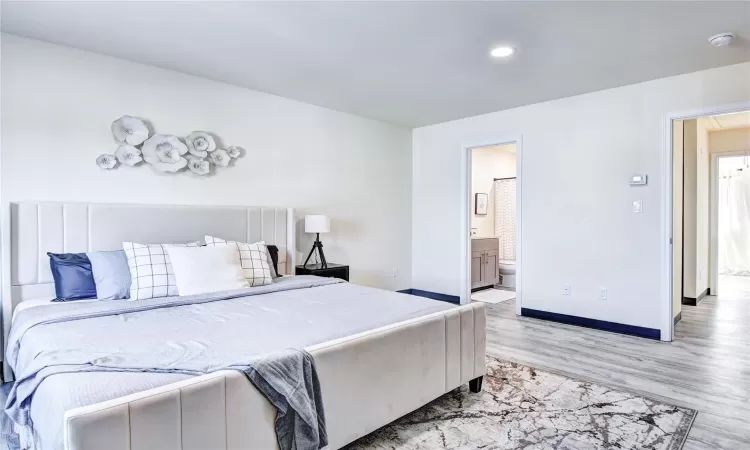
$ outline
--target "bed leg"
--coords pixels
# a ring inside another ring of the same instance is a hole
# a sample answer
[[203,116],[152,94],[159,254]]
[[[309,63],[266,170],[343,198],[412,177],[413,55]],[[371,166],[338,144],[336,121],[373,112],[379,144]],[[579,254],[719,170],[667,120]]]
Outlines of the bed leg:
[[474,393],[478,393],[481,391],[482,387],[483,376],[481,376],[469,381],[469,388],[470,392]]

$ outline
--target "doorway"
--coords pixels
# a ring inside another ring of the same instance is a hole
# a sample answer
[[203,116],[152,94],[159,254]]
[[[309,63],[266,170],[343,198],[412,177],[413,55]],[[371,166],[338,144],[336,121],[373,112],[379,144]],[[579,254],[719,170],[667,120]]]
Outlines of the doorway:
[[750,291],[750,147],[743,152],[735,152],[715,154],[713,159],[712,184],[715,188],[711,194],[712,208],[712,222],[716,229],[712,236],[712,279],[715,280],[711,288],[711,294],[716,295],[721,294],[722,298],[737,298]]
[[521,251],[521,213],[520,209],[521,187],[521,150],[520,139],[489,144],[464,147],[465,175],[462,186],[462,216],[462,246],[464,257],[464,270],[461,303],[476,301],[492,304],[515,302],[516,313],[520,313],[521,305],[520,291]]
[[717,308],[728,307],[729,296],[747,296],[750,301],[750,189],[750,104],[743,107],[731,106],[678,117],[670,117],[669,149],[671,162],[668,195],[671,206],[668,253],[670,281],[667,285],[669,292],[668,334],[662,333],[672,339],[686,313],[693,318],[707,319]]

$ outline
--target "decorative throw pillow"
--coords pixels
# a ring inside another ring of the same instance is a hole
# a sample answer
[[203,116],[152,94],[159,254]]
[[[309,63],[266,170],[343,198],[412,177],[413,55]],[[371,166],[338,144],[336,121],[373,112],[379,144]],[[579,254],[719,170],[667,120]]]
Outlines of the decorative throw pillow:
[[113,299],[127,299],[129,295],[131,280],[127,257],[124,251],[120,250],[116,251],[110,251],[88,252],[86,255],[90,261],[97,293],[97,298],[106,300]]
[[[271,245],[266,245],[268,256],[268,264],[270,265],[271,273],[272,278],[277,278],[281,276],[278,273],[278,247]],[[217,237],[209,236],[205,236],[206,239],[210,238],[214,244],[223,244],[225,243],[251,245],[236,241],[227,241],[223,239]],[[214,245],[212,244],[208,244],[208,240],[205,245]],[[265,245],[265,242],[261,241],[260,243]]]
[[50,259],[50,267],[53,277],[55,285],[56,297],[55,301],[68,301],[86,299],[96,299],[97,293],[90,261],[85,253],[65,253],[61,254],[47,253]]
[[274,245],[266,245],[267,250],[269,254],[269,259],[270,259],[272,278],[276,278],[280,277],[278,270],[278,247]]
[[250,286],[259,286],[273,284],[273,276],[269,262],[269,257],[265,242],[259,242],[250,244],[232,241],[227,241],[210,236],[205,236],[206,245],[210,247],[217,246],[227,246],[236,248],[240,256],[240,260],[244,275]]
[[129,242],[123,242],[123,247],[128,261],[128,265],[131,277],[130,296],[130,301],[179,295],[170,259],[166,247],[199,247],[201,243],[197,242],[182,244],[141,244]]
[[166,248],[173,268],[178,290],[181,295],[192,295],[233,290],[250,287],[249,283],[244,277],[239,254],[236,250],[228,246],[218,246],[214,247],[170,247]]

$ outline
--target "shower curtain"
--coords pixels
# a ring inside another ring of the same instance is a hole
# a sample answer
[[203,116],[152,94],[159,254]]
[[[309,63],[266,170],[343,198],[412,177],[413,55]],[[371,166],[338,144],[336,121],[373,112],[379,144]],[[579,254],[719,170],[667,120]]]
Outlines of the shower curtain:
[[746,168],[741,171],[726,172],[720,176],[718,190],[719,203],[718,208],[719,274],[750,276],[750,169]]
[[499,260],[516,261],[516,178],[506,179],[495,180],[494,184],[495,222],[495,236],[499,238]]

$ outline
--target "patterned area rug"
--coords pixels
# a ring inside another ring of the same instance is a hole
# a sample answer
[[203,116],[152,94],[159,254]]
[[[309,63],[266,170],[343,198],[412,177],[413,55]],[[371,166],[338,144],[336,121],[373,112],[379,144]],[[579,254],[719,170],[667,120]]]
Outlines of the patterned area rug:
[[471,394],[466,385],[447,394],[420,409],[349,445],[347,450],[400,449],[452,449],[597,450],[602,449],[681,450],[697,412],[693,410],[674,406],[627,393],[489,357],[482,394]]

